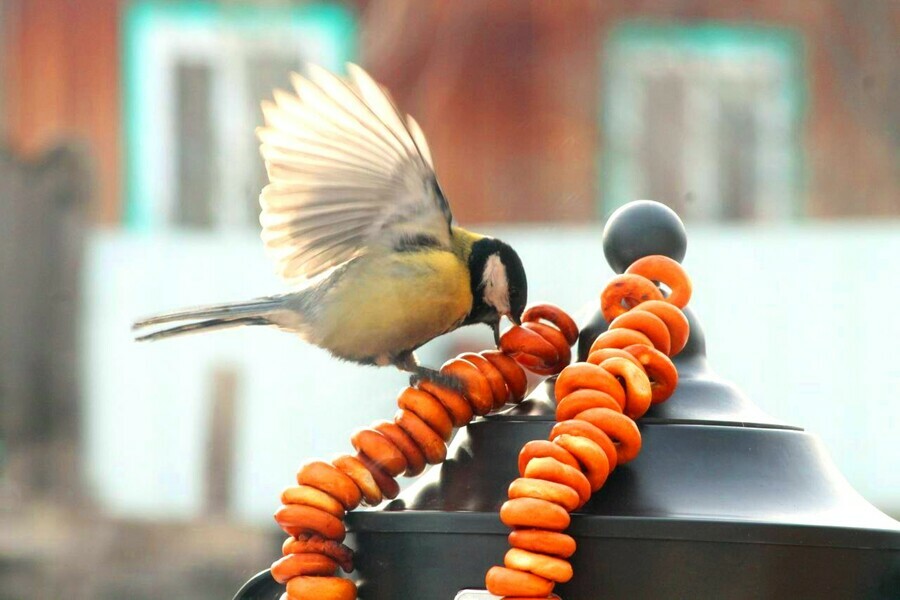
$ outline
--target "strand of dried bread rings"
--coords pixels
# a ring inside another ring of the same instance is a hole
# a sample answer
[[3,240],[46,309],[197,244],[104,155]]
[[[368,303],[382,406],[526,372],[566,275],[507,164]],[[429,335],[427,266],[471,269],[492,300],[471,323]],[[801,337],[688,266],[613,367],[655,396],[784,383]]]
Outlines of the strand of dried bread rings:
[[[665,401],[674,392],[679,376],[670,358],[682,350],[689,336],[688,322],[682,310],[691,297],[691,282],[678,262],[663,256],[648,256],[633,263],[625,273],[614,278],[601,293],[601,310],[610,327],[593,342],[586,362],[569,365],[561,372],[555,384],[556,422],[547,440],[527,442],[519,454],[519,478],[511,483],[499,518],[513,530],[509,536],[510,550],[506,553],[503,566],[493,566],[486,574],[486,589],[508,600],[550,597],[556,583],[567,583],[574,574],[568,560],[576,550],[575,540],[564,533],[570,522],[570,513],[583,505],[606,481],[612,469],[635,458],[641,447],[641,435],[635,422],[653,404]],[[671,291],[666,298],[654,282],[664,283]]]
[[558,374],[571,360],[571,346],[577,339],[578,327],[562,309],[548,305],[537,305],[526,311],[522,318],[523,324],[507,331],[501,338],[501,349],[463,354],[443,365],[440,372],[457,377],[464,384],[465,394],[428,381],[403,389],[397,400],[399,409],[392,421],[382,421],[354,433],[350,440],[357,454],[340,456],[330,462],[314,461],[305,464],[298,472],[297,485],[284,491],[281,498],[283,505],[275,514],[275,519],[289,536],[283,546],[283,557],[272,565],[271,574],[278,582],[288,584],[282,600],[351,600],[356,598],[356,585],[350,580],[337,576],[338,567],[348,573],[352,571],[352,551],[342,543],[345,536],[344,515],[361,504],[377,505],[384,499],[394,499],[399,492],[398,475],[417,476],[429,465],[444,461],[454,428],[466,425],[477,415],[484,415],[507,404],[521,401],[526,392],[527,378],[520,364],[538,374]]

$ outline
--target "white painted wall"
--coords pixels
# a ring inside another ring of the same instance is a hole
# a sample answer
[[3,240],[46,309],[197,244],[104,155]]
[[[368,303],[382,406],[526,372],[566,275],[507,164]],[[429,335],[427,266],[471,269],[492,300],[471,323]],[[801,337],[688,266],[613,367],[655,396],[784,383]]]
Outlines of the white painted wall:
[[[267,521],[276,507],[281,489],[292,482],[294,471],[307,459],[349,451],[349,432],[376,419],[390,418],[405,377],[396,371],[343,364],[285,334],[263,328],[221,332],[150,344],[133,344],[129,324],[137,317],[182,306],[253,297],[283,290],[254,235],[169,234],[161,237],[101,230],[92,237],[87,264],[84,333],[86,466],[96,497],[113,513],[150,517],[191,517],[200,511],[211,371],[219,364],[236,366],[241,382],[234,496],[238,518]],[[900,351],[900,321],[896,298],[900,290],[900,222],[841,224],[770,227],[690,227],[687,266],[696,287],[692,305],[705,327],[712,367],[741,387],[760,407],[774,416],[818,434],[829,447],[840,469],[864,496],[883,509],[900,515]],[[528,269],[532,302],[550,301],[574,313],[597,302],[598,293],[611,273],[602,256],[599,228],[497,228],[493,232],[518,248]],[[426,362],[438,363],[453,339],[444,339],[423,349]],[[488,328],[468,329],[482,348],[491,342]]]

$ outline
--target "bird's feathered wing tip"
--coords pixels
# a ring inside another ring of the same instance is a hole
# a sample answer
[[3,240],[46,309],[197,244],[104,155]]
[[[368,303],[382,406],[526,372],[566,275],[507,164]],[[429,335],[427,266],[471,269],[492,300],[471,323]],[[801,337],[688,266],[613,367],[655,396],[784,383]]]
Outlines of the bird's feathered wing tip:
[[270,183],[260,194],[262,237],[267,250],[276,261],[279,273],[289,281],[306,280],[362,254],[371,245],[395,243],[399,237],[427,237],[449,246],[450,211],[436,184],[431,153],[421,128],[412,117],[402,115],[387,92],[356,64],[347,64],[348,79],[343,79],[315,65],[308,65],[305,75],[291,74],[295,94],[276,89],[272,100],[261,103],[266,125],[257,130]]

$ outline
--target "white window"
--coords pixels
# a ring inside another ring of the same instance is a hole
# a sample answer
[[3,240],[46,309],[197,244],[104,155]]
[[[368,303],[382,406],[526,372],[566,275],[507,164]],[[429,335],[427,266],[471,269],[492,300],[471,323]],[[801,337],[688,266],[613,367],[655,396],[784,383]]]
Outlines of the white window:
[[803,82],[800,61],[800,45],[791,34],[776,30],[735,28],[722,26],[681,27],[627,26],[615,32],[608,43],[603,128],[604,154],[600,172],[605,213],[633,199],[646,198],[663,201],[688,218],[716,220],[780,220],[802,213],[800,130]]
[[340,72],[355,46],[355,31],[352,16],[337,5],[313,5],[294,7],[187,5],[149,2],[134,5],[126,20],[126,127],[128,158],[128,194],[127,221],[140,228],[179,226],[221,229],[258,227],[258,195],[266,180],[254,129],[263,122],[259,101],[270,98],[275,87],[289,88],[289,74],[310,61]]

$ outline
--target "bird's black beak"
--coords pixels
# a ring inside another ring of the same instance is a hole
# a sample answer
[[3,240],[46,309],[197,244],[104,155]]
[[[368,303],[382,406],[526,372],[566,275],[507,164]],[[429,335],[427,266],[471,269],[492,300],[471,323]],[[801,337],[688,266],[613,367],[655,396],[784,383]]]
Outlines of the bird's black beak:
[[[494,341],[497,348],[499,348],[500,344],[500,318],[490,324],[492,328],[494,337]],[[505,315],[511,322],[517,326],[521,326],[521,321],[520,317],[515,315],[512,313],[506,313]]]

